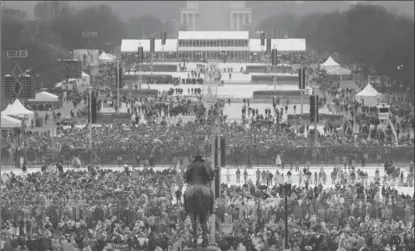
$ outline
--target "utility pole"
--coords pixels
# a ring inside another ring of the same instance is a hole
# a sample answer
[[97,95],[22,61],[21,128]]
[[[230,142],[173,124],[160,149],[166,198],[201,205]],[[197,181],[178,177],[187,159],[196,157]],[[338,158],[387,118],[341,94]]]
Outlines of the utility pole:
[[154,83],[153,76],[153,72],[154,62],[153,58],[155,53],[155,38],[154,33],[150,38],[150,55],[151,59],[150,64],[151,77],[151,81],[150,84],[153,83]]
[[[303,79],[302,75],[300,77],[300,94],[301,110],[301,119],[303,115],[303,91],[304,91],[302,87],[303,87]],[[301,73],[302,74],[302,70],[303,66],[301,61],[300,70],[300,75]]]
[[[0,65],[0,112],[3,108],[3,98],[4,94],[3,89],[3,77],[2,73],[1,64]],[[2,139],[1,114],[0,115],[0,160],[2,160]],[[1,173],[2,169],[2,165],[0,162],[0,194],[2,194],[2,186],[3,182]],[[0,225],[2,222],[2,204],[1,195],[0,198]],[[2,39],[0,39],[0,62],[2,62],[2,54],[3,56],[2,49]],[[0,36],[2,33],[2,25],[1,23],[2,19],[0,16]],[[1,6],[1,2],[0,4]],[[1,8],[0,10],[1,12]]]
[[[98,32],[92,31],[94,32],[82,32],[82,37],[85,38],[89,39],[88,42],[88,50],[93,50],[89,47],[91,47],[91,39],[99,37],[98,36]],[[95,74],[92,74],[92,67],[94,66],[89,65],[90,75],[90,85],[93,86]],[[98,61],[98,57],[96,60]],[[92,61],[91,63],[93,63]]]
[[318,106],[319,96],[316,95],[315,98],[315,106],[314,123],[314,133],[315,141],[314,139],[315,144],[314,142],[315,147],[317,146],[318,134],[317,126],[318,114],[318,108],[319,108]]
[[287,183],[285,183],[285,187],[284,192],[285,190],[284,197],[284,202],[285,212],[284,216],[285,226],[285,249],[289,249],[288,244],[288,239],[289,241],[288,234],[288,189],[290,189],[289,184]]
[[[94,75],[92,69],[93,66],[89,65],[90,81],[90,86],[88,87],[89,93],[89,121],[88,125],[89,131],[89,148],[91,152],[90,153],[90,162],[91,166],[93,164],[92,145],[92,93],[94,81]],[[98,36],[98,32],[82,32],[82,36],[83,38],[87,38],[89,39],[88,43],[88,47],[91,47],[91,39],[93,38],[97,38]]]
[[119,73],[120,72],[119,65],[119,59],[117,59],[116,62],[116,70],[117,68],[116,76],[117,92],[117,113],[119,113],[120,109],[119,110],[120,102],[120,89],[119,76],[120,78]]
[[89,124],[88,122],[89,140],[90,158],[90,162],[91,166],[93,163],[92,146],[92,90],[93,90],[92,86],[88,86],[88,109],[89,113],[88,116]]
[[[220,104],[218,100],[216,103],[216,108],[214,112],[214,120],[212,124],[212,140],[213,138],[212,149],[213,147],[212,154],[213,164],[215,164],[215,151],[217,155],[217,166],[214,166],[215,172],[217,172],[221,175],[220,164],[221,166],[221,151],[220,144],[221,140],[220,129]],[[215,234],[216,236],[216,208],[215,210],[216,204],[216,193],[215,195],[216,182],[221,182],[219,178],[219,181],[214,178],[211,183],[214,199],[214,206],[213,204],[214,211],[211,217],[211,226],[210,241],[212,245],[216,245]],[[219,192],[221,191],[220,186],[222,185],[219,183]],[[218,147],[216,149],[216,143]],[[220,194],[217,195],[220,196]]]
[[[216,193],[215,195],[216,182],[218,182],[220,193],[220,168],[221,162],[220,135],[220,116],[221,110],[217,94],[218,83],[214,75],[208,72],[207,77],[208,78],[204,87],[208,90],[203,92],[203,100],[206,107],[207,105],[207,111],[212,103],[216,105],[212,118],[211,123],[211,159],[214,166],[215,176],[217,172],[219,175],[219,180],[213,179],[211,185],[213,191],[214,201],[216,201]],[[216,217],[215,212],[211,216],[210,241],[212,245],[216,244],[215,236],[216,232]],[[217,151],[217,165],[215,165],[215,151]],[[208,63],[207,67],[208,71],[211,70],[212,65]],[[218,144],[218,148],[216,150],[216,143]],[[214,210],[216,205],[213,205]],[[217,64],[215,69],[217,71]],[[209,113],[206,111],[206,115]],[[209,77],[212,76],[212,78]]]

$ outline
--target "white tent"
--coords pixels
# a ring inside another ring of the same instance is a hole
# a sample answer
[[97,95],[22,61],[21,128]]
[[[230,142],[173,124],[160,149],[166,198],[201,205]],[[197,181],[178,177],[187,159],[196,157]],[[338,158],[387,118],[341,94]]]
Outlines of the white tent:
[[117,58],[116,56],[108,53],[106,53],[108,56],[114,60]]
[[84,72],[82,72],[82,86],[90,86],[90,75]]
[[44,102],[50,102],[59,101],[59,97],[58,96],[45,91],[43,91],[41,92],[36,94],[35,99],[30,99],[27,101]]
[[339,67],[336,68],[332,69],[331,69],[326,72],[328,76],[329,75],[336,76],[340,76],[340,80],[342,80],[343,76],[343,75],[347,75],[346,76],[351,74],[351,71],[347,69]]
[[327,71],[327,74],[330,75],[350,75],[351,73],[351,71],[347,69],[339,67],[337,68],[335,68]]
[[66,81],[59,82],[55,84],[55,88],[61,88],[63,90],[73,90],[75,85],[76,86],[77,86],[79,81],[79,79],[68,79],[68,84],[66,84]]
[[1,114],[1,128],[20,128],[21,126],[21,121],[19,120],[6,115]]
[[115,57],[104,52],[102,52],[100,56],[99,54],[99,62],[104,64],[107,63],[113,62],[115,58],[113,58]]
[[323,69],[327,71],[340,67],[340,66],[336,61],[335,63],[334,59],[330,56],[324,63],[320,64],[320,69]]
[[355,99],[360,103],[362,103],[363,101],[364,106],[374,106],[378,105],[380,100],[382,100],[383,97],[384,96],[371,86],[370,82],[362,91],[357,94],[356,93]]
[[4,115],[12,115],[22,117],[26,116],[28,117],[28,121],[30,121],[33,119],[34,115],[34,113],[23,106],[19,100],[17,99],[16,99],[13,104],[6,108],[1,114]]

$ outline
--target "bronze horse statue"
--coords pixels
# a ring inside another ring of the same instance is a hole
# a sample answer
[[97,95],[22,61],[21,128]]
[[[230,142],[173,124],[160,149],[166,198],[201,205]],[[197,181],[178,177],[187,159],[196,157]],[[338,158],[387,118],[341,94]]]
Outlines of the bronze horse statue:
[[197,226],[197,218],[199,222],[202,228],[202,247],[206,247],[208,245],[207,228],[207,223],[209,216],[213,213],[214,197],[212,188],[210,187],[210,183],[213,179],[214,175],[214,171],[200,156],[196,156],[192,163],[188,165],[184,175],[184,179],[188,186],[184,194],[184,207],[187,215],[189,215],[192,223],[193,239],[193,247],[197,246],[198,235]]

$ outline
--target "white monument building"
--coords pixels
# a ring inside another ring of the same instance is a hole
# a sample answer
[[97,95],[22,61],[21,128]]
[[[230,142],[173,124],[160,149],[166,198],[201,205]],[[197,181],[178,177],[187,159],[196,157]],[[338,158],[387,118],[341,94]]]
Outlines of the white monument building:
[[245,1],[186,1],[186,7],[181,9],[180,14],[180,18],[181,26],[190,31],[202,30],[205,31],[245,31],[252,22],[252,13],[251,8],[247,8],[245,5]]

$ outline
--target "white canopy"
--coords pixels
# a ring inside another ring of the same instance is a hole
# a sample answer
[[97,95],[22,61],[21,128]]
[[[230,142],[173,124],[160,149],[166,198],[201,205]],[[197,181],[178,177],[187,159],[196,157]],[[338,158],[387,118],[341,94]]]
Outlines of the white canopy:
[[12,115],[22,117],[27,116],[29,121],[33,119],[34,113],[23,106],[19,100],[17,99],[16,99],[13,104],[7,107],[1,114],[4,115]]
[[84,72],[82,72],[82,80],[81,82],[82,86],[90,86],[90,75]]
[[41,92],[36,94],[35,99],[29,99],[28,101],[46,102],[60,101],[58,96],[45,91],[43,91]]
[[99,54],[99,59],[100,63],[108,63],[113,62],[115,58],[113,58],[115,57],[104,52],[102,52],[100,56]]
[[72,90],[74,89],[74,85],[77,86],[79,81],[79,79],[68,79],[68,84],[66,84],[66,81],[59,82],[55,84],[55,88],[61,88],[63,90]]
[[324,63],[320,64],[320,68],[323,69],[325,69],[327,71],[340,67],[340,66],[336,61],[335,63],[334,59],[330,56]]
[[360,102],[361,104],[363,101],[364,106],[374,106],[378,105],[381,100],[383,99],[383,95],[373,88],[373,86],[369,83],[364,89],[355,96],[356,101]]
[[108,53],[106,53],[107,55],[108,56],[114,60],[117,58],[116,56]]
[[337,68],[335,68],[327,71],[327,74],[330,75],[350,75],[351,73],[351,71],[347,69],[339,67]]
[[19,120],[6,115],[1,114],[1,128],[17,128],[21,127],[21,121]]

